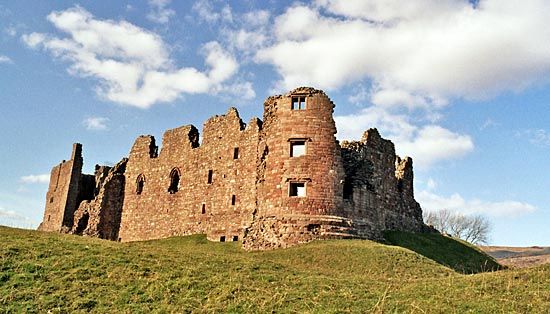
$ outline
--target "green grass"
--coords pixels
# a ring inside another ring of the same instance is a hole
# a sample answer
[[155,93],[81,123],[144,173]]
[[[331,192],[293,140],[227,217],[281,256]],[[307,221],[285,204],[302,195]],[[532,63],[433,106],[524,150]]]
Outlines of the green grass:
[[[544,313],[550,306],[550,266],[519,270],[506,270],[468,275],[462,274],[444,266],[441,260],[435,261],[405,248],[358,240],[320,241],[287,249],[252,253],[242,251],[238,243],[211,243],[202,236],[181,237],[145,242],[119,243],[87,238],[0,227],[0,312],[41,312],[61,313],[84,312],[149,313],[184,312],[359,312],[466,313],[493,312]],[[422,235],[394,234],[393,242],[404,246],[412,241],[428,241],[437,246],[437,238],[426,238]]]
[[495,260],[473,245],[461,240],[433,233],[427,234],[415,234],[403,232],[390,231],[385,233],[385,239],[389,244],[403,247],[413,251],[435,261],[456,271],[467,274],[499,270],[504,268]]

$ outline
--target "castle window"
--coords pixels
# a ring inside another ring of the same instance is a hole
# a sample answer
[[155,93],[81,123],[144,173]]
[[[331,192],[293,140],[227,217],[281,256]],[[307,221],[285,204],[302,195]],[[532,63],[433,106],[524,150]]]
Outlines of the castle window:
[[306,108],[306,99],[304,96],[300,96],[298,97],[292,97],[292,110],[305,110]]
[[49,202],[52,203],[53,203],[54,198],[52,197],[51,197]]
[[205,214],[206,212],[206,206],[207,205],[203,204],[202,203],[201,214]]
[[234,242],[238,241],[238,236],[233,236],[233,240]]
[[171,171],[170,176],[170,185],[168,189],[168,191],[170,194],[174,194],[175,193],[179,190],[180,176],[180,172],[178,168],[175,168]]
[[47,220],[49,223],[51,216],[51,215],[48,215]]
[[144,186],[145,179],[143,175],[141,174],[140,174],[137,179],[136,182],[136,194],[138,195],[142,194]]
[[239,157],[239,149],[240,148],[236,147],[234,149],[233,155],[233,159],[238,159]]
[[306,151],[306,144],[305,140],[291,140],[290,143],[290,157],[297,157],[305,155]]
[[225,242],[225,236],[221,236],[220,238],[220,242]]
[[213,180],[213,170],[208,170],[208,178],[207,182],[208,184],[212,184]]
[[231,205],[235,205],[236,203],[236,195],[232,195],[231,201]]
[[289,191],[289,196],[292,197],[305,197],[306,195],[306,187],[304,182],[290,182]]
[[352,200],[353,198],[353,186],[349,179],[344,181],[343,192],[343,198],[347,200]]

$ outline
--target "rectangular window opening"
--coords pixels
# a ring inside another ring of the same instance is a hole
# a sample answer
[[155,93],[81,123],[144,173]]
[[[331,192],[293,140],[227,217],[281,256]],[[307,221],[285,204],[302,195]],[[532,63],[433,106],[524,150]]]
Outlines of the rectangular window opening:
[[233,240],[234,242],[238,241],[238,236],[233,236]]
[[202,204],[201,213],[204,214],[206,213],[206,205],[204,204]]
[[225,242],[225,236],[221,236],[220,238],[220,242]]
[[292,110],[305,110],[306,108],[306,97],[302,96],[292,97]]
[[208,173],[208,179],[207,183],[210,184],[212,184],[213,178],[213,170],[209,170]]
[[233,155],[233,159],[239,159],[239,149],[240,148],[236,147],[234,149]]
[[306,142],[303,140],[299,140],[301,141],[291,141],[290,144],[290,157],[297,157],[302,156],[306,154]]
[[235,205],[236,203],[236,195],[232,195],[231,201],[231,205]]
[[305,197],[306,195],[306,187],[304,182],[291,182],[290,185],[289,192],[289,196],[292,197]]

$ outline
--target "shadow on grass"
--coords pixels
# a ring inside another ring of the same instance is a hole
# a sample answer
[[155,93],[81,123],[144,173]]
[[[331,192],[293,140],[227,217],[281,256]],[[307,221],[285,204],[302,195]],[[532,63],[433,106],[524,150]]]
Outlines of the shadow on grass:
[[394,231],[388,231],[383,234],[388,245],[389,244],[409,249],[434,261],[461,273],[468,274],[492,271],[503,269],[504,268],[491,257],[469,243],[436,233],[430,233],[422,234]]

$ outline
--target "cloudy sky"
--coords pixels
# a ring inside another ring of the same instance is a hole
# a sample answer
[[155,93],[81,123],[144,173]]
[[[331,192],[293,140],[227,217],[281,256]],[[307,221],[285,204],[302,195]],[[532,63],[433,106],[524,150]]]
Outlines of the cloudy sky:
[[394,141],[399,154],[414,157],[416,198],[425,210],[448,209],[467,214],[483,214],[492,221],[491,243],[503,245],[550,245],[550,25],[550,1],[479,0],[421,0],[413,1],[383,0],[320,0],[309,2],[244,0],[227,2],[212,0],[182,1],[159,0],[139,1],[17,1],[0,3],[0,130],[3,142],[0,151],[3,178],[0,182],[0,224],[33,228],[41,221],[50,168],[69,156],[73,141],[84,144],[85,171],[91,173],[95,164],[114,164],[127,154],[136,136],[149,133],[159,138],[166,129],[190,123],[200,127],[209,116],[224,113],[229,106],[236,106],[246,122],[253,116],[261,117],[263,100],[271,94],[282,93],[301,85],[324,89],[336,104],[335,115],[339,139],[359,139],[364,130],[376,126],[383,136]]

